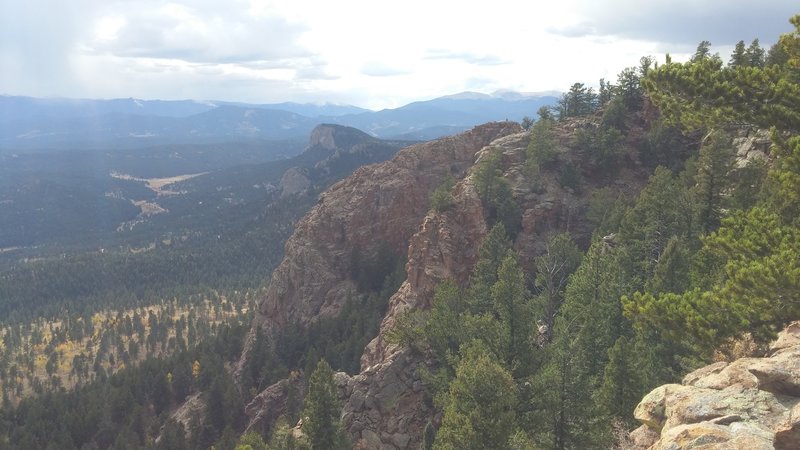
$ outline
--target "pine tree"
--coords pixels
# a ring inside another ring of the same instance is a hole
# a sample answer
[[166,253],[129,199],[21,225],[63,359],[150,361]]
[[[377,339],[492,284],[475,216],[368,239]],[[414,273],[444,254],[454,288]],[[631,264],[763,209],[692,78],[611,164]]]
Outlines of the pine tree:
[[695,177],[696,185],[694,189],[695,196],[699,211],[699,225],[703,232],[707,233],[715,229],[719,226],[722,214],[723,204],[723,193],[727,187],[728,174],[733,167],[733,151],[731,137],[724,132],[713,132],[708,137],[705,144],[701,146],[697,163],[697,173]]
[[652,277],[646,283],[645,290],[655,294],[668,292],[681,293],[689,288],[690,278],[689,269],[691,265],[690,252],[688,247],[680,237],[674,235],[668,242],[663,252],[659,256],[654,269]]
[[567,232],[551,235],[547,240],[543,254],[535,258],[536,272],[536,286],[540,290],[538,301],[540,306],[539,317],[550,331],[552,330],[556,316],[563,300],[564,289],[570,276],[580,263],[582,254]]
[[757,67],[759,68],[764,67],[766,58],[766,52],[761,47],[758,39],[754,39],[748,47],[745,52],[745,56],[747,63],[747,67]]
[[616,92],[620,97],[624,105],[631,110],[637,109],[641,105],[642,99],[642,91],[640,82],[641,76],[639,72],[634,67],[630,67],[623,70],[618,76]]
[[570,88],[568,92],[564,93],[558,103],[559,121],[571,117],[577,117],[586,115],[591,113],[596,109],[597,103],[597,95],[592,88],[588,88],[582,83],[574,83]]
[[623,219],[617,238],[621,244],[626,255],[621,262],[628,278],[632,281],[633,285],[639,288],[651,277],[660,256],[673,236],[687,238],[693,235],[692,219],[694,215],[687,189],[668,169],[658,167],[641,193],[635,205],[627,211]]
[[644,389],[640,374],[636,366],[636,359],[640,357],[629,338],[622,335],[608,351],[608,362],[604,368],[603,383],[597,393],[599,409],[603,414],[621,419],[627,422],[632,422],[632,412],[642,397]]
[[734,68],[737,67],[744,67],[748,65],[744,41],[740,40],[736,45],[734,51],[728,64],[728,67]]
[[540,120],[553,120],[554,118],[553,113],[551,107],[547,106],[541,106],[537,111],[537,115],[538,115]]
[[462,358],[457,368],[455,378],[450,385],[444,406],[442,424],[436,435],[433,449],[467,450],[472,449],[506,449],[515,426],[516,386],[511,375],[482,344],[474,342],[462,349]]
[[607,81],[602,77],[599,82],[598,99],[598,105],[602,106],[609,102],[612,98],[614,94],[614,87],[611,82]]
[[478,259],[470,279],[470,287],[468,293],[468,300],[470,309],[473,314],[479,314],[488,312],[492,309],[490,294],[491,287],[497,280],[497,272],[503,260],[511,249],[511,242],[502,223],[497,223],[490,231],[482,242],[478,252]]
[[503,176],[503,166],[502,155],[498,152],[492,152],[480,161],[474,173],[474,183],[483,204],[487,211],[487,218],[491,224],[502,223],[509,234],[514,237],[521,227],[519,207],[513,197],[510,184]]
[[776,43],[771,46],[767,54],[765,61],[765,66],[774,66],[772,65],[784,66],[788,60],[788,55],[780,43]]
[[772,64],[762,68],[763,51],[755,40],[751,46],[749,58],[752,67],[723,68],[718,58],[708,58],[708,44],[703,47],[705,56],[693,58],[689,63],[669,63],[651,71],[643,80],[643,84],[652,101],[658,106],[667,121],[689,130],[714,128],[732,124],[748,124],[767,128],[774,127],[781,131],[800,132],[800,88],[794,68],[800,67],[800,16],[790,19],[796,30],[781,36],[779,43],[787,56],[786,66]]
[[[669,292],[658,295],[639,292],[623,299],[626,316],[633,320],[640,331],[652,327],[661,330],[664,337],[675,342],[689,340],[706,348],[718,345],[727,339],[748,331],[758,339],[765,340],[773,336],[776,330],[800,314],[800,231],[800,137],[785,139],[785,135],[800,132],[800,83],[795,72],[800,66],[800,15],[791,19],[796,31],[781,36],[780,43],[788,58],[785,66],[751,67],[746,70],[728,71],[695,65],[662,67],[663,72],[651,80],[650,85],[664,113],[686,126],[692,123],[709,128],[732,124],[750,123],[773,128],[774,156],[776,160],[766,179],[764,201],[746,211],[735,212],[722,220],[720,228],[703,239],[699,257],[712,263],[703,263],[707,273],[697,279],[703,281],[682,294]],[[677,116],[683,112],[697,115],[688,121]],[[755,41],[751,46],[756,49],[759,44]],[[691,89],[693,96],[686,95]]]
[[691,62],[696,62],[701,61],[706,59],[710,59],[711,55],[710,51],[711,45],[710,41],[704,40],[699,43],[694,54],[691,59]]
[[303,413],[304,421],[302,430],[307,437],[312,450],[331,450],[347,448],[347,442],[340,420],[341,409],[333,379],[333,371],[325,360],[320,360],[309,380],[308,391],[305,399]]
[[607,351],[623,333],[624,326],[619,300],[623,287],[616,251],[598,239],[589,249],[583,261],[570,279],[566,291],[564,303],[555,322],[552,342],[546,349],[546,361],[541,370],[531,378],[535,394],[530,395],[531,407],[525,415],[530,427],[536,431],[537,441],[545,447],[558,449],[577,448],[601,448],[607,438],[603,430],[607,428],[599,409],[592,400],[592,393],[599,389],[608,356]]
[[507,367],[513,368],[530,353],[530,347],[531,337],[534,327],[531,305],[525,282],[524,275],[516,260],[515,255],[509,254],[503,261],[498,271],[498,279],[491,289],[491,298],[496,316],[500,323],[507,347],[503,353]]
[[544,166],[550,164],[556,160],[558,156],[555,142],[554,121],[549,119],[542,119],[535,123],[531,129],[529,145],[528,144],[527,156],[530,161],[538,167]]

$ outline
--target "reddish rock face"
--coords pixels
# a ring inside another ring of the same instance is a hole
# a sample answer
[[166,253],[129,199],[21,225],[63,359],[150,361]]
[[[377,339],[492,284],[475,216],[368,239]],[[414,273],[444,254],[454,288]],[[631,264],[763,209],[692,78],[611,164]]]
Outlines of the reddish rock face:
[[473,164],[475,153],[498,137],[520,130],[517,124],[511,123],[492,123],[474,129],[464,134],[410,147],[402,151],[391,161],[361,168],[350,177],[338,183],[320,197],[318,205],[297,225],[295,233],[287,242],[284,260],[274,272],[265,296],[260,303],[260,311],[255,324],[269,330],[283,327],[290,321],[306,323],[319,315],[336,314],[342,305],[345,293],[355,287],[349,278],[353,249],[358,248],[364,257],[374,254],[381,245],[387,245],[399,254],[406,251],[409,239],[428,210],[430,193],[448,175],[460,176]]
[[[476,153],[497,138],[522,131],[518,124],[511,122],[498,122],[479,126],[466,133],[406,148],[390,161],[360,168],[348,178],[336,184],[321,196],[317,205],[297,224],[295,232],[286,244],[284,260],[274,272],[252,327],[261,327],[269,333],[281,329],[290,323],[306,324],[318,317],[337,314],[350,294],[357,289],[350,277],[354,248],[365,258],[372,256],[382,247],[387,246],[399,255],[407,252],[409,239],[416,230],[429,208],[429,195],[449,174],[460,179],[474,163]],[[241,362],[246,361],[255,333],[250,334]],[[320,142],[325,141],[325,136],[317,136]]]
[[[585,215],[590,194],[601,186],[633,197],[645,183],[650,172],[638,165],[635,150],[625,157],[613,178],[579,163],[582,153],[575,137],[578,130],[597,126],[597,119],[588,117],[558,122],[556,145],[560,165],[536,170],[529,165],[527,151],[530,137],[516,122],[490,123],[458,135],[406,148],[390,161],[361,168],[320,196],[318,204],[297,224],[294,235],[287,241],[284,260],[274,272],[258,310],[238,368],[245,367],[258,329],[273,335],[291,324],[307,325],[321,317],[336,315],[358,288],[351,275],[359,261],[370,261],[387,249],[407,257],[406,280],[391,298],[378,335],[366,346],[361,358],[360,374],[335,374],[344,406],[342,419],[354,444],[383,449],[417,448],[426,423],[437,418],[416,368],[431,362],[391,343],[386,337],[403,311],[430,308],[435,287],[448,277],[465,286],[477,258],[477,252],[490,227],[471,175],[482,158],[491,153],[500,154],[502,176],[508,183],[520,213],[520,229],[513,242],[522,268],[530,275],[535,273],[535,258],[543,252],[548,234],[568,231],[579,246],[587,247],[593,230]],[[429,195],[449,175],[458,180],[452,191],[453,201],[443,212],[430,211]],[[278,415],[263,410],[273,404],[280,406],[267,391],[246,409],[253,427]],[[311,138],[312,145],[335,147],[336,134],[322,126]],[[559,173],[567,164],[581,168],[580,182],[563,187]],[[644,134],[638,128],[629,131],[632,150]],[[639,441],[653,436],[646,429]]]
[[[360,440],[403,447],[418,441],[421,431],[432,412],[426,409],[420,380],[414,370],[419,363],[397,348],[386,348],[382,334],[391,327],[397,314],[409,307],[428,307],[436,283],[451,276],[465,282],[474,262],[475,250],[486,230],[481,202],[470,182],[457,186],[455,206],[446,214],[428,216],[430,194],[449,175],[457,179],[464,177],[475,162],[477,153],[496,139],[523,131],[517,123],[503,122],[483,125],[463,134],[413,146],[403,150],[391,161],[363,167],[322,194],[318,203],[297,225],[294,235],[287,241],[284,260],[274,272],[256,317],[239,365],[244,368],[258,327],[271,334],[292,323],[306,324],[320,317],[338,314],[347,299],[357,288],[352,278],[354,248],[366,260],[387,246],[398,254],[408,254],[408,279],[390,301],[390,306],[381,326],[381,334],[372,341],[362,358],[362,373],[352,377],[336,374],[345,404],[344,421],[355,443]],[[265,390],[246,408],[253,427],[275,414],[264,411],[273,395]],[[316,136],[323,143],[327,136]]]
[[287,411],[292,395],[289,391],[294,390],[294,401],[298,403],[294,407],[301,405],[300,399],[304,397],[306,386],[305,380],[302,374],[294,373],[289,378],[280,381],[268,387],[262,391],[246,406],[245,413],[250,419],[246,432],[256,432],[263,433],[271,429],[283,413]]
[[[484,124],[468,132],[401,150],[393,160],[362,168],[321,195],[318,203],[297,225],[294,235],[287,241],[285,259],[274,272],[255,319],[239,367],[245,367],[258,327],[270,335],[293,323],[306,325],[320,317],[336,315],[357,288],[351,277],[355,263],[354,251],[366,261],[388,247],[398,255],[407,254],[406,280],[390,300],[378,334],[367,346],[362,356],[359,375],[336,374],[344,405],[343,421],[354,443],[361,442],[369,448],[416,448],[426,423],[437,416],[425,394],[416,368],[427,362],[386,340],[400,313],[412,309],[429,309],[435,287],[448,277],[465,286],[477,258],[477,251],[490,227],[471,175],[476,162],[491,152],[500,152],[503,174],[520,209],[522,228],[513,243],[525,270],[533,274],[534,258],[541,253],[547,234],[568,230],[577,242],[588,242],[592,229],[582,217],[586,199],[561,186],[554,175],[543,170],[534,181],[525,160],[529,137],[515,122]],[[459,181],[453,189],[453,204],[441,213],[429,210],[429,195],[449,174]],[[261,411],[266,403],[248,405],[248,414],[252,420],[275,415]],[[646,177],[633,173],[625,183],[634,186]],[[589,193],[598,180],[588,177],[584,191]],[[567,156],[568,144],[560,144],[559,151]],[[569,129],[562,140],[569,142]],[[326,135],[314,138],[324,143]]]
[[408,248],[407,279],[398,291],[389,301],[388,310],[381,324],[379,335],[367,346],[361,360],[362,370],[383,361],[396,350],[386,343],[384,336],[394,325],[396,318],[405,311],[412,309],[429,309],[436,285],[447,279],[453,279],[464,286],[476,261],[478,247],[488,231],[481,202],[471,180],[467,179],[458,184],[455,189],[453,206],[446,211],[439,213],[432,212],[423,218],[418,232],[411,238]]
[[[369,448],[412,448],[418,445],[424,427],[436,414],[425,395],[417,371],[418,365],[427,363],[384,339],[400,314],[409,309],[429,309],[436,285],[450,277],[465,286],[476,260],[478,249],[489,227],[483,206],[470,174],[477,162],[490,152],[500,152],[502,160],[503,176],[508,180],[522,216],[522,229],[515,241],[521,264],[531,272],[534,257],[540,253],[544,237],[550,232],[569,230],[577,240],[588,240],[591,230],[577,220],[578,210],[585,207],[585,200],[562,188],[551,174],[532,184],[526,165],[526,152],[529,136],[515,123],[491,123],[462,134],[407,148],[390,161],[362,168],[320,196],[319,202],[297,226],[294,235],[287,241],[285,259],[275,271],[262,301],[240,363],[244,367],[258,326],[270,334],[292,323],[308,324],[320,317],[338,314],[347,298],[358,289],[351,277],[355,248],[362,258],[369,258],[387,246],[398,254],[407,254],[407,279],[391,298],[378,335],[368,344],[361,358],[361,373],[351,376],[336,374],[344,404],[343,420],[354,442],[362,442]],[[443,212],[429,211],[429,195],[449,175],[460,180],[454,188],[452,205]],[[250,405],[247,412],[252,420],[272,415],[260,411],[261,405]]]
[[[448,277],[465,286],[476,261],[478,250],[489,227],[471,174],[476,162],[491,152],[501,154],[502,175],[509,183],[514,199],[520,207],[522,229],[516,237],[514,246],[526,271],[534,273],[534,259],[542,250],[544,240],[549,233],[568,230],[578,242],[587,242],[592,231],[579,217],[586,204],[586,199],[561,186],[554,175],[543,171],[533,181],[525,162],[529,138],[516,123],[503,122],[482,125],[466,133],[407,148],[390,161],[362,168],[321,195],[319,202],[297,225],[294,235],[287,241],[285,259],[274,272],[253,324],[239,367],[244,367],[257,329],[261,328],[269,335],[293,323],[306,325],[320,317],[338,314],[345,302],[358,289],[352,278],[355,249],[362,260],[368,260],[387,246],[399,254],[407,254],[406,280],[391,298],[378,335],[367,346],[361,358],[361,372],[355,375],[336,374],[344,406],[342,419],[354,443],[360,442],[368,448],[416,448],[426,423],[437,416],[426,395],[416,369],[427,362],[390,342],[386,337],[399,315],[410,309],[429,309],[435,286]],[[431,193],[449,174],[459,181],[454,188],[452,206],[441,212],[430,211],[429,200]],[[260,403],[247,406],[253,427],[276,414],[264,411],[268,394],[263,394]],[[594,181],[589,178],[585,192],[590,192]],[[566,143],[558,150],[566,154],[569,150]],[[323,143],[327,136],[319,135],[314,138]]]

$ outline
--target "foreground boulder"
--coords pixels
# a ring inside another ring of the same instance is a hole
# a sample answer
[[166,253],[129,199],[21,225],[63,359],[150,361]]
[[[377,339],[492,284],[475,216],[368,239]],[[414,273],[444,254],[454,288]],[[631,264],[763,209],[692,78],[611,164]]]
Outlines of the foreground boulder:
[[633,414],[643,425],[631,434],[636,449],[662,450],[673,449],[746,449],[750,450],[771,449],[800,449],[800,321],[788,326],[771,347],[768,356],[763,358],[743,358],[730,363],[720,362],[704,367],[685,376],[681,384],[661,385],[643,398]]

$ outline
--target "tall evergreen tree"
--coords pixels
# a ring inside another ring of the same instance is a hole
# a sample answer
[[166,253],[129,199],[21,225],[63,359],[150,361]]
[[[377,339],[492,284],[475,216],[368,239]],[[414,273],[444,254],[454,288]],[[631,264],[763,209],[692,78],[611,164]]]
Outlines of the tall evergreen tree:
[[607,351],[624,332],[624,326],[619,299],[624,286],[617,258],[617,251],[598,239],[589,249],[583,261],[570,279],[566,291],[564,303],[556,320],[552,342],[546,349],[546,361],[540,371],[530,378],[536,393],[530,396],[531,405],[525,413],[526,422],[534,432],[537,441],[546,448],[566,449],[575,448],[599,448],[605,445],[608,437],[604,431],[607,427],[599,408],[592,399],[592,394],[601,386],[604,369],[608,359]]
[[740,40],[736,45],[729,62],[727,66],[733,68],[740,67],[744,67],[748,65],[745,45],[743,40]]
[[500,323],[500,328],[507,346],[504,352],[506,367],[515,368],[530,352],[531,337],[534,330],[532,308],[523,273],[516,260],[515,255],[509,254],[503,261],[498,271],[498,279],[491,289],[491,298],[496,316]]
[[[579,265],[582,256],[581,252],[572,240],[568,233],[559,233],[551,236],[546,240],[544,253],[535,259],[536,271],[536,284],[539,291],[537,302],[539,306],[539,318],[552,331],[556,316],[562,304],[564,291],[569,277]],[[549,330],[547,336],[549,340],[550,334]]]
[[687,189],[668,169],[659,166],[651,177],[647,185],[642,191],[635,205],[624,216],[617,238],[622,245],[622,250],[627,255],[620,262],[634,286],[641,287],[652,275],[660,256],[673,236],[687,238],[693,235],[693,211]]
[[[767,177],[765,201],[746,211],[735,212],[723,220],[720,228],[704,238],[700,255],[706,255],[717,262],[709,267],[706,281],[683,293],[666,293],[659,295],[639,292],[624,300],[626,315],[636,322],[638,328],[655,327],[674,341],[689,340],[712,348],[727,339],[748,331],[758,339],[768,339],[784,324],[800,315],[800,235],[798,231],[800,208],[800,139],[796,135],[800,130],[800,84],[795,71],[800,65],[800,15],[791,19],[796,31],[781,36],[780,42],[788,56],[786,68],[776,65],[727,73],[721,70],[710,71],[706,68],[696,74],[690,66],[665,68],[684,84],[683,88],[658,92],[660,104],[669,105],[664,111],[668,119],[684,122],[678,115],[709,98],[711,88],[718,91],[714,101],[702,107],[700,113],[710,112],[707,122],[697,122],[707,127],[745,123],[774,127],[773,137],[775,162]],[[651,88],[657,90],[666,85],[673,86],[662,74],[652,80]],[[695,92],[695,98],[685,97],[689,89]],[[705,75],[701,80],[695,76],[701,73]],[[758,92],[749,93],[756,85]],[[787,140],[786,134],[795,135]]]
[[312,450],[332,450],[349,448],[340,419],[341,409],[333,379],[333,371],[325,360],[320,360],[309,380],[308,391],[305,399],[303,413],[304,421],[302,431],[307,437]]
[[571,117],[577,117],[589,114],[595,110],[597,105],[597,96],[592,88],[588,88],[582,83],[574,83],[566,93],[564,93],[558,103],[559,120],[562,120]]
[[636,109],[641,105],[642,99],[642,91],[640,81],[642,76],[635,68],[631,67],[623,70],[618,76],[616,92],[620,97],[624,105],[630,109]]
[[637,351],[630,339],[626,336],[620,336],[615,343],[608,351],[608,362],[604,369],[602,384],[597,392],[598,409],[603,414],[631,422],[633,410],[640,400],[644,392],[644,388],[640,374],[636,365]]
[[599,82],[598,99],[598,105],[603,106],[609,102],[612,98],[614,94],[614,87],[611,82],[607,81],[602,77]]
[[766,53],[764,49],[760,47],[759,39],[754,39],[748,47],[745,52],[745,56],[747,63],[747,67],[757,67],[759,68],[764,67],[766,58]]
[[461,360],[457,368],[455,378],[449,388],[443,412],[442,424],[436,436],[433,448],[445,450],[476,449],[506,449],[515,427],[516,386],[510,373],[493,356],[480,342],[473,342],[463,348]]
[[717,228],[720,223],[723,207],[723,193],[727,187],[728,173],[732,170],[734,156],[731,137],[723,132],[716,131],[710,134],[705,143],[701,146],[696,167],[697,172],[695,177],[696,185],[694,189],[695,199],[699,212],[699,225],[703,232],[707,233]]
[[694,54],[691,59],[691,62],[698,62],[706,59],[710,59],[711,55],[710,51],[711,43],[706,40],[702,40],[698,45]]

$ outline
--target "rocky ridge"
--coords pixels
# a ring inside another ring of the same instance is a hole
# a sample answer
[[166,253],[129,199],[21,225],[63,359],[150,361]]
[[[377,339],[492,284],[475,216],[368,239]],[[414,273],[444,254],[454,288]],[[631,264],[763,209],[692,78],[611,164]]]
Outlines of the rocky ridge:
[[[431,364],[394,343],[388,337],[398,317],[405,311],[430,308],[435,287],[448,278],[465,287],[476,261],[478,250],[490,227],[471,172],[456,184],[452,192],[452,206],[440,212],[429,211],[408,243],[407,279],[391,298],[378,335],[367,346],[361,359],[361,373],[352,377],[339,373],[337,380],[344,401],[343,420],[354,442],[362,442],[365,448],[388,449],[416,448],[426,423],[430,420],[437,422],[440,418],[427,397],[417,370],[421,364]],[[531,270],[534,257],[541,254],[544,238],[550,231],[569,229],[576,241],[588,240],[592,230],[582,218],[587,199],[562,186],[550,174],[542,171],[537,183],[532,183],[526,168],[526,150],[531,136],[523,132],[500,137],[475,155],[476,164],[495,151],[501,155],[502,176],[508,181],[521,213],[521,229],[514,242],[521,264]],[[566,159],[569,143],[567,139],[561,143],[559,150]],[[564,132],[561,136],[569,137],[574,133]]]
[[[422,302],[429,302],[433,288],[439,279],[459,272],[464,279],[472,265],[466,262],[474,258],[473,248],[486,231],[479,200],[473,188],[459,186],[456,196],[465,208],[462,213],[451,212],[451,219],[426,216],[430,194],[448,175],[461,179],[474,164],[477,153],[499,138],[511,135],[522,141],[525,135],[517,123],[499,122],[477,127],[463,134],[413,146],[401,151],[393,160],[359,169],[349,178],[335,185],[321,195],[318,203],[297,226],[294,235],[287,241],[284,261],[274,272],[248,338],[239,368],[245,365],[258,326],[269,334],[277,332],[292,323],[306,325],[319,317],[337,314],[349,295],[358,289],[351,277],[353,250],[357,248],[362,257],[368,259],[384,244],[399,254],[408,252],[408,278],[390,301],[390,306],[381,326],[382,334],[372,342],[362,358],[362,372],[352,377],[339,373],[337,379],[345,402],[344,421],[355,443],[362,439],[375,445],[379,440],[400,449],[417,440],[431,412],[425,409],[421,383],[415,369],[418,363],[402,350],[386,347],[382,332],[389,329],[399,311]],[[442,239],[444,223],[463,221],[472,225],[448,231]],[[252,421],[262,408],[252,405],[247,408]],[[444,267],[433,260],[448,261]]]
[[518,124],[501,122],[484,125],[464,134],[410,147],[401,151],[390,161],[360,168],[350,177],[337,183],[320,196],[318,203],[297,225],[293,235],[286,243],[284,260],[273,273],[254,324],[268,331],[282,328],[292,322],[306,324],[318,316],[338,314],[348,292],[357,290],[349,275],[353,267],[352,250],[358,248],[363,258],[368,259],[377,253],[380,245],[386,244],[398,254],[405,252],[410,238],[427,211],[429,194],[448,175],[461,176],[473,163],[475,153],[499,136],[520,131]]
[[713,450],[720,449],[787,450],[800,448],[800,322],[795,322],[785,329],[771,346],[768,355],[763,358],[742,358],[730,363],[720,362],[701,368],[685,376],[681,384],[669,384],[658,387],[645,396],[635,410],[634,417],[643,424],[630,435],[636,450],[698,449]]
[[[412,448],[418,445],[426,422],[438,419],[416,368],[428,362],[386,339],[398,316],[409,309],[429,309],[435,286],[450,277],[464,286],[475,263],[477,250],[490,227],[471,174],[476,162],[494,152],[501,154],[502,175],[510,186],[521,213],[521,229],[514,243],[522,265],[531,271],[534,257],[541,253],[546,233],[568,230],[578,242],[588,242],[592,228],[583,220],[587,198],[560,184],[554,171],[542,171],[534,184],[526,164],[526,151],[530,137],[517,124],[505,122],[482,125],[466,133],[403,149],[392,161],[362,168],[320,196],[319,204],[297,225],[295,233],[287,242],[284,262],[274,271],[245,347],[239,370],[246,364],[258,326],[270,335],[293,323],[307,325],[320,317],[337,315],[348,295],[358,289],[351,277],[354,248],[367,260],[383,245],[389,245],[394,252],[407,254],[406,280],[390,300],[378,334],[369,344],[362,355],[360,373],[351,376],[339,372],[335,377],[344,404],[342,420],[353,442],[368,448],[385,449]],[[585,173],[585,193],[597,186],[613,181],[616,189],[637,191],[645,179],[635,170],[624,169],[612,180]],[[459,181],[452,191],[452,206],[441,212],[429,211],[429,195],[449,174]],[[559,132],[558,150],[565,161],[576,156],[569,153],[575,130]],[[264,406],[248,405],[248,414],[254,421]]]

